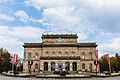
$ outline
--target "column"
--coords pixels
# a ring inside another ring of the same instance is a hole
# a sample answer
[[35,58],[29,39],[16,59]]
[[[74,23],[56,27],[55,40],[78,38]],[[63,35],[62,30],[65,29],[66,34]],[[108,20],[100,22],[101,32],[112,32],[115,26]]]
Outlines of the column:
[[63,71],[65,71],[65,63],[63,63]]
[[55,71],[58,71],[58,63],[56,63],[55,66]]
[[44,71],[44,63],[40,62],[40,70]]
[[70,63],[70,71],[74,71],[72,69],[72,63]]
[[51,65],[48,61],[48,71],[51,71]]
[[41,62],[39,60],[39,70],[41,70]]

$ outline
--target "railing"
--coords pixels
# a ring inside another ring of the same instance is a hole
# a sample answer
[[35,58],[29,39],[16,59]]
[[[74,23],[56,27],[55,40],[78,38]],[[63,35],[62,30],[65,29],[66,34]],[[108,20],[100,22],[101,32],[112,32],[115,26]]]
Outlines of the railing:
[[40,59],[49,59],[62,60],[75,60],[73,59],[80,60],[81,59],[80,56],[41,56]]

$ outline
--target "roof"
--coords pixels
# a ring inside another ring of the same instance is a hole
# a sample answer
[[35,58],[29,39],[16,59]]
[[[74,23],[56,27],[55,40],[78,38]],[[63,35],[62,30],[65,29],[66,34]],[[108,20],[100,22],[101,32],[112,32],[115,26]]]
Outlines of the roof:
[[42,40],[44,38],[78,38],[77,34],[43,34],[42,36]]
[[23,47],[26,48],[31,48],[44,47],[97,47],[97,44],[95,43],[74,43],[70,44],[72,43],[66,44],[51,44],[37,43],[24,43]]

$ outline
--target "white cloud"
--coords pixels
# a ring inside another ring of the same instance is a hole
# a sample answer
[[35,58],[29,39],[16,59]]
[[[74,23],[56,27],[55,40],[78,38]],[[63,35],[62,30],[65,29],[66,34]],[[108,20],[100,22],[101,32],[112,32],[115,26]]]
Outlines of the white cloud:
[[44,30],[36,27],[29,26],[19,27],[21,26],[16,27],[2,26],[1,24],[0,29],[0,33],[1,31],[0,36],[0,47],[6,48],[7,49],[12,53],[19,53],[21,55],[22,53],[22,56],[19,57],[23,57],[23,48],[22,46],[24,42],[40,42],[41,41],[40,38],[42,33],[44,33]]
[[30,18],[26,13],[27,12],[20,10],[22,11],[17,11],[15,14],[16,16],[20,18],[20,20],[24,22],[28,22]]
[[37,10],[41,10],[43,7],[51,8],[49,7],[53,8],[52,7],[64,6],[67,2],[64,0],[58,0],[60,1],[56,0],[25,0],[26,7],[27,6],[32,6],[36,8]]
[[[85,39],[87,38],[86,36],[90,33],[94,33],[95,29],[96,26],[90,22],[88,21],[87,21],[86,17],[82,14],[81,10],[77,10],[73,7],[69,8],[70,7],[63,7],[65,8],[61,7],[55,7],[57,8],[52,8],[44,9],[43,15],[43,19],[41,20],[43,25],[45,25],[49,27],[49,29],[52,29],[50,30],[54,32],[58,32],[60,33],[62,31],[66,31],[68,33],[74,33],[81,34],[83,38],[79,38],[81,39]],[[79,37],[81,37],[80,35]],[[83,37],[84,36],[86,37]]]
[[120,49],[120,43],[119,45],[120,41],[120,38],[116,38],[112,40],[111,40],[109,45],[107,46],[111,49],[115,49],[113,50],[119,51]]
[[13,37],[5,36],[0,36],[0,41],[1,39],[0,43],[1,47],[4,46],[4,47],[11,46],[13,48],[15,48],[15,46],[20,45],[22,45],[22,41],[21,43],[17,38]]
[[15,48],[17,46],[22,44],[19,40],[19,39],[13,36],[12,36],[11,32],[13,31],[9,28],[11,27],[5,26],[0,26],[0,33],[1,31],[0,36],[0,47],[5,47],[5,48],[10,46],[11,47]]
[[25,0],[26,5],[28,6],[31,5],[29,6],[33,6],[37,9],[40,10],[41,6],[41,0]]
[[15,16],[20,19],[20,21],[24,22],[25,23],[30,21],[33,22],[38,22],[40,21],[29,16],[28,15],[24,10],[20,10],[20,11],[15,12]]
[[67,7],[74,6],[79,7],[79,8],[83,6],[84,7],[97,9],[100,8],[98,9],[106,7],[110,9],[112,8],[113,9],[119,9],[120,7],[119,2],[120,4],[120,0],[113,0],[115,1],[111,0],[66,0],[68,1],[64,0],[58,0],[60,1],[56,0],[25,0],[25,4],[28,6],[32,6],[39,10],[43,7],[49,8],[58,7],[64,7],[69,6]]
[[98,45],[98,48],[100,57],[106,54],[110,54],[110,56],[114,56],[116,54],[114,53],[119,53],[120,51],[120,43],[119,45],[120,41],[120,37],[115,37],[117,38],[112,38],[106,42],[104,42]]
[[13,21],[14,21],[15,18],[13,16],[5,15],[0,13],[0,20]]
[[[113,14],[114,15],[115,15],[114,12],[119,11],[120,11],[120,6],[119,4],[120,0],[99,0],[101,1],[97,0],[58,0],[25,0],[25,4],[28,6],[32,6],[38,10],[40,10],[44,8],[43,13],[43,18],[38,21],[44,25],[42,26],[48,27],[51,31],[56,32],[65,31],[69,33],[74,33],[83,34],[83,36],[87,36],[92,33],[94,33],[101,28],[106,31],[115,31],[115,30],[108,27],[111,27],[107,25],[111,23],[112,22],[108,22],[114,18]],[[119,29],[119,27],[115,27],[118,29]],[[107,29],[109,28],[109,30]]]
[[[119,13],[120,9],[120,4],[119,6],[120,0],[82,0],[25,0],[26,7],[27,6],[32,6],[38,10],[45,9],[43,10],[42,19],[36,20],[30,17],[23,11],[21,11],[22,15],[21,14],[15,15],[18,16],[20,18],[21,16],[23,22],[34,21],[36,22],[37,20],[40,24],[41,22],[45,28],[47,28],[46,34],[47,33],[77,33],[79,37],[79,41],[82,40],[84,40],[90,37],[92,37],[93,40],[94,38],[94,36],[99,36],[99,38],[100,40],[97,39],[98,37],[96,37],[96,40],[98,40],[99,43],[101,43],[104,42],[105,43],[101,45],[99,45],[101,49],[100,48],[100,52],[104,52],[104,49],[110,51],[119,51],[119,46],[117,40],[115,40],[116,35],[111,37],[109,33],[109,37],[107,36],[108,34],[105,33],[105,35],[101,34],[103,35],[101,37],[100,35],[102,30],[103,26],[105,31],[110,31],[110,29],[113,30],[113,27],[108,26],[111,22],[108,21],[111,20],[112,20],[116,14],[113,13]],[[28,33],[20,32],[19,31],[23,30],[23,31],[27,29],[23,28],[17,28],[12,32],[14,33],[18,32],[16,35],[17,36],[21,37],[25,36],[24,39],[25,37],[30,38],[31,36],[29,35],[33,35],[32,33]],[[96,35],[95,32],[99,33],[99,35]],[[31,31],[37,34],[37,32]],[[109,42],[105,42],[103,41],[105,41],[108,40],[108,41]],[[35,35],[37,36],[33,38],[35,38],[39,35]],[[117,31],[118,27],[117,29],[115,28]],[[104,37],[104,39],[100,39],[103,38]],[[109,40],[110,39],[111,39],[110,42]],[[114,19],[116,20],[116,18]],[[119,22],[119,20],[117,21]],[[106,26],[107,24],[107,28]],[[108,39],[106,38],[110,38]],[[109,27],[109,30],[108,29]],[[113,46],[115,47],[112,47]]]
[[50,32],[58,33],[62,33],[64,31],[68,33],[77,33],[83,36],[86,36],[84,37],[79,39],[84,39],[88,38],[86,37],[89,33],[94,33],[95,31],[96,25],[95,25],[87,20],[87,15],[86,17],[84,13],[88,11],[84,8],[80,8],[78,9],[75,7],[79,5],[73,5],[81,2],[84,2],[82,1],[77,1],[79,0],[74,1],[70,0],[66,1],[67,0],[59,0],[61,1],[55,0],[35,0],[37,1],[33,0],[25,0],[26,5],[28,6],[32,6],[39,10],[43,7],[45,7],[44,11],[43,12],[43,18],[38,21],[44,25],[42,26],[46,26],[52,31]]
[[39,28],[37,28],[30,26],[22,27],[18,26],[20,27],[15,27],[11,30],[13,30],[12,33],[13,35],[21,38],[27,38],[29,39],[34,38],[32,39],[39,38],[41,35],[40,34],[44,33],[44,30]]
[[107,42],[109,43],[105,43],[100,46],[102,50],[103,49],[107,49],[109,51],[113,51],[117,52],[118,51],[119,53],[120,49],[120,43],[119,45],[120,41],[120,38],[114,38],[111,40]]

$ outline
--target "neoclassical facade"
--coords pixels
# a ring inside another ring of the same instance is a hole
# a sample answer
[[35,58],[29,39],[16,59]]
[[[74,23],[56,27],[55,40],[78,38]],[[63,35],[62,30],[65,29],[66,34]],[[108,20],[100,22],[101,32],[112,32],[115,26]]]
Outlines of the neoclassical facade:
[[78,37],[77,34],[43,34],[41,38],[42,38],[42,43],[24,43],[23,48],[24,46],[24,55],[25,61],[23,67],[24,68],[24,72],[29,72],[28,63],[29,60],[31,60],[33,61],[33,65],[31,67],[31,71],[35,71],[34,72],[38,70],[45,71],[58,71],[60,69],[64,71],[64,70],[71,71],[86,71],[95,72],[96,67],[95,66],[93,62],[97,59],[96,56],[96,47],[97,47],[96,43],[78,43],[77,40]]

